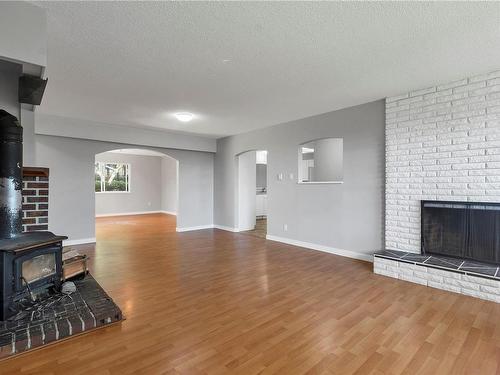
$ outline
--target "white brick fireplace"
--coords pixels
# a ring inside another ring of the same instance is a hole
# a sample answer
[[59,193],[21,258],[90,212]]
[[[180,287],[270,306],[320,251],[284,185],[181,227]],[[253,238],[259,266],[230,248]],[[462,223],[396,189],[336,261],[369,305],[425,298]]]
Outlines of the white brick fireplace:
[[416,256],[410,253],[420,253],[421,200],[488,202],[500,202],[500,70],[487,74],[466,78],[453,82],[419,90],[386,99],[386,196],[385,237],[386,249],[397,250],[395,259],[391,259],[391,251],[379,252],[374,259],[374,272],[383,275],[428,286],[473,296],[500,303],[500,269],[493,265],[485,274],[473,267],[456,266],[453,270],[431,264],[428,258]]
[[464,79],[449,83],[411,92],[386,99],[386,211],[385,234],[386,248],[420,253],[420,200],[486,201],[500,201],[500,71],[491,73]]

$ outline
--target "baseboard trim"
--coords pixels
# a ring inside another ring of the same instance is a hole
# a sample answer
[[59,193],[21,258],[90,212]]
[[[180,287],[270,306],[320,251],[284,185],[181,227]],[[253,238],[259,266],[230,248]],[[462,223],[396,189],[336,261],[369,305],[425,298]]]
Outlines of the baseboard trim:
[[189,227],[178,227],[176,228],[176,232],[183,232],[200,230],[209,229],[213,229],[215,225],[211,224],[209,225],[205,225]]
[[234,228],[226,226],[212,224],[210,225],[206,225],[190,227],[181,227],[176,228],[177,233],[178,232],[182,232],[199,230],[210,229],[218,229],[231,232],[239,232],[238,228]]
[[269,240],[283,243],[296,246],[305,248],[324,252],[364,261],[373,262],[373,255],[363,254],[347,250],[334,248],[332,247],[306,242],[291,239],[277,236],[270,235],[266,235],[266,239]]
[[97,238],[93,237],[92,238],[88,238],[72,240],[64,240],[63,242],[63,246],[71,246],[84,244],[95,243]]
[[216,229],[218,229],[231,232],[239,232],[238,228],[231,227],[220,225],[214,225],[213,227]]
[[171,215],[177,215],[176,213],[168,211],[161,211],[155,210],[157,211],[145,211],[129,212],[121,213],[101,214],[95,215],[96,218],[103,217],[128,216],[136,215],[153,214],[157,214],[159,213]]

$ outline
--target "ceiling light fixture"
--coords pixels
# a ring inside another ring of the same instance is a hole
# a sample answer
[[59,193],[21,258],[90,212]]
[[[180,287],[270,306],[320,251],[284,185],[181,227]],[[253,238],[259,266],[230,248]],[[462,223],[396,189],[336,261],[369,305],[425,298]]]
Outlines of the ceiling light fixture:
[[185,112],[180,112],[182,113],[177,113],[174,115],[176,118],[178,120],[182,122],[187,122],[191,121],[194,117],[195,116],[191,113]]

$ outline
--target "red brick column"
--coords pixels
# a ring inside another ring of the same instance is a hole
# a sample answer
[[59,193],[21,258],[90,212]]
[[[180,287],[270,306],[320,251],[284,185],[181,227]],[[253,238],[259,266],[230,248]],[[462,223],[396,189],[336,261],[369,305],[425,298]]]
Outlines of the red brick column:
[[23,231],[28,232],[42,230],[48,230],[48,206],[49,172],[49,168],[43,168],[23,167],[23,188],[22,192],[23,198]]

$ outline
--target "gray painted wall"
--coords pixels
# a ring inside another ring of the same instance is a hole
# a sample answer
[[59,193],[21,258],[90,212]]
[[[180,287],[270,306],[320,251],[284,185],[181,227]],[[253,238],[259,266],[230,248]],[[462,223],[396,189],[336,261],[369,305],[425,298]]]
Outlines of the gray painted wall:
[[162,208],[162,185],[161,164],[162,158],[157,156],[133,155],[108,152],[96,155],[95,160],[103,162],[118,162],[130,164],[130,192],[126,193],[118,192],[95,193],[95,201],[96,215],[116,214],[125,213],[155,211],[160,211]]
[[314,163],[313,174],[314,176],[313,181],[342,181],[343,177],[343,143],[342,139],[336,138],[329,138],[315,141],[314,144]]
[[257,164],[256,167],[256,188],[266,188],[267,186],[267,165],[265,164]]
[[18,87],[18,79],[22,72],[22,68],[21,65],[0,60],[0,109],[5,110],[19,119]]
[[[96,154],[116,149],[131,148],[137,148],[136,145],[94,141],[41,135],[36,135],[36,166],[50,167],[49,214],[49,230],[69,236],[71,241],[95,237],[95,225],[94,160]],[[179,161],[179,203],[177,221],[177,227],[183,228],[207,225],[213,224],[213,153],[156,148],[146,148],[167,154]]]
[[[215,203],[214,220],[217,225],[236,227],[235,208],[236,155],[247,150],[268,149],[268,235],[367,254],[383,247],[384,199],[384,132],[385,114],[384,101],[381,100],[348,108],[218,140],[215,161]],[[299,144],[324,137],[344,138],[344,183],[336,185],[328,184],[297,184],[297,152]],[[276,176],[282,172],[285,178],[280,182]],[[284,231],[284,224],[288,225],[288,230]]]
[[177,202],[178,198],[177,181],[177,172],[178,168],[176,160],[168,157],[161,157],[161,175],[162,183],[161,206],[161,210],[170,213],[177,213]]

